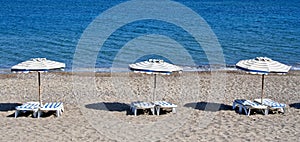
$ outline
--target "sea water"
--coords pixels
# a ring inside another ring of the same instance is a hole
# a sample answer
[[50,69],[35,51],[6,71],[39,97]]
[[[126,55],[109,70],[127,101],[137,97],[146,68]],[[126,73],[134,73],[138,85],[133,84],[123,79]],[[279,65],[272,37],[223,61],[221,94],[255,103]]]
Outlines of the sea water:
[[[187,0],[178,0],[174,1],[192,10],[205,20],[217,38],[223,53],[224,61],[227,67],[233,67],[240,60],[253,58],[259,56],[265,56],[292,66],[296,70],[300,69],[300,0]],[[66,63],[67,71],[71,71],[74,57],[76,50],[84,32],[89,25],[100,15],[114,7],[127,1],[117,0],[108,1],[102,0],[56,0],[0,0],[0,69],[2,73],[10,69],[13,65],[31,58],[41,57]],[[145,19],[129,23],[115,30],[109,37],[96,54],[95,65],[96,71],[109,71],[116,57],[124,45],[136,38],[150,34],[161,35],[171,38],[182,45],[193,58],[194,63],[193,67],[183,63],[178,64],[189,70],[208,70],[210,63],[205,53],[197,43],[182,27],[163,21],[155,19]],[[133,61],[129,58],[122,58],[120,62],[131,63],[143,60],[149,58],[162,58],[167,61],[169,59],[166,57],[145,53],[145,56]],[[162,40],[154,44],[165,46],[169,41]],[[174,16],[180,16],[181,12],[175,12]],[[128,52],[137,52],[135,49]],[[124,17],[114,17],[121,19]]]

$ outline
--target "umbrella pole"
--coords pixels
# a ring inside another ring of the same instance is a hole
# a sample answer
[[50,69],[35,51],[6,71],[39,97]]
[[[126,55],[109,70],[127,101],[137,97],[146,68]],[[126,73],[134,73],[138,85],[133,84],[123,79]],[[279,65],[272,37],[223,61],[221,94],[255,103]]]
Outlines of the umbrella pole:
[[263,100],[264,90],[264,77],[265,75],[263,73],[262,78],[262,85],[261,98],[261,104],[263,104]]
[[38,72],[38,83],[39,89],[38,87],[39,95],[39,101],[40,105],[42,105],[41,98],[41,85],[40,76],[40,72]]
[[154,95],[155,97],[156,85],[156,74],[154,74],[154,85],[153,98],[153,102],[155,100]]

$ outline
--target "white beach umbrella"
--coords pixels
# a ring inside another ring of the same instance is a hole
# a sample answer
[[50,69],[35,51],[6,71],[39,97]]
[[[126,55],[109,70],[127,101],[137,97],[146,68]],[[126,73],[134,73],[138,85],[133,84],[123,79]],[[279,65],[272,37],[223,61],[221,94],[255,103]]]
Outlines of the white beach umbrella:
[[255,57],[257,58],[247,60],[243,60],[239,61],[236,65],[237,68],[245,71],[252,74],[261,74],[262,76],[262,86],[261,99],[261,103],[263,98],[264,82],[264,75],[266,75],[270,73],[285,74],[290,70],[291,66],[288,66],[279,62],[266,57]]
[[38,74],[38,81],[39,99],[40,105],[42,105],[41,94],[40,89],[41,91],[40,85],[41,87],[40,76],[40,72],[46,72],[54,70],[64,70],[66,64],[54,61],[48,60],[45,58],[34,58],[27,61],[22,62],[16,65],[11,68],[11,72],[16,73],[22,73],[37,72]]
[[156,75],[159,74],[165,75],[169,75],[174,72],[181,72],[183,69],[180,67],[163,61],[163,60],[154,59],[150,59],[147,61],[139,62],[134,64],[130,64],[129,67],[132,70],[136,73],[143,73],[150,74],[154,74],[154,87],[153,100],[154,100],[156,85]]

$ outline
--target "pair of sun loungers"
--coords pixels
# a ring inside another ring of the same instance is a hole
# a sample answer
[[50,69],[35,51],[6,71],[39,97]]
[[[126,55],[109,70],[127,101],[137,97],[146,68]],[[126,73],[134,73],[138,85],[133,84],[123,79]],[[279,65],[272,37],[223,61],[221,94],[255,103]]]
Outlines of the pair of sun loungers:
[[149,102],[138,101],[136,102],[132,102],[130,106],[130,108],[132,112],[136,117],[137,113],[137,110],[140,109],[144,110],[146,109],[150,109],[153,115],[155,114],[155,110],[157,115],[160,115],[160,109],[172,109],[172,112],[175,113],[176,113],[176,111],[177,105],[170,103],[171,102],[161,101]]
[[21,105],[16,107],[15,115],[15,119],[20,113],[28,111],[33,112],[33,117],[35,117],[39,118],[43,112],[48,111],[54,111],[56,112],[56,116],[59,117],[62,113],[64,110],[63,104],[62,102],[58,102],[46,103],[43,105],[41,107],[39,102],[28,102]]
[[270,99],[263,99],[261,103],[261,99],[255,99],[254,102],[249,100],[241,99],[236,99],[238,100],[234,100],[233,104],[233,108],[234,110],[237,106],[239,109],[239,113],[242,113],[243,109],[246,114],[247,115],[249,116],[251,112],[251,110],[259,110],[263,112],[266,116],[269,112],[269,111],[273,111],[284,113],[286,105],[281,103],[276,102]]

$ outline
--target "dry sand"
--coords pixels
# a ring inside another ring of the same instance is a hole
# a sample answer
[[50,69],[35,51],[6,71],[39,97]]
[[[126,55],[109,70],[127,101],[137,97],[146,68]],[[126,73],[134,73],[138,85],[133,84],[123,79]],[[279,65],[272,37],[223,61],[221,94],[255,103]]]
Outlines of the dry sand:
[[79,73],[75,74],[67,73],[42,73],[42,94],[43,102],[49,102],[60,101],[64,102],[65,112],[58,118],[51,112],[45,114],[39,119],[33,118],[29,112],[14,119],[14,107],[28,101],[38,101],[37,77],[36,73],[24,74],[0,74],[0,125],[1,141],[119,141],[299,141],[300,135],[300,72],[293,71],[286,75],[269,75],[265,77],[265,98],[269,98],[288,105],[286,114],[270,114],[266,116],[259,112],[253,112],[249,117],[232,110],[232,103],[234,99],[242,98],[252,100],[260,97],[261,89],[261,75],[250,75],[240,72],[204,72],[200,73],[192,72],[186,72],[169,76],[158,76],[155,94],[155,100],[165,100],[178,104],[177,113],[163,112],[161,116],[152,115],[147,112],[139,112],[139,116],[133,116],[129,109],[130,102],[139,100],[144,101],[151,101],[153,97],[153,76],[130,73],[116,73],[112,74],[106,73]]

